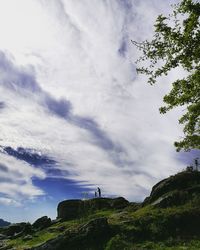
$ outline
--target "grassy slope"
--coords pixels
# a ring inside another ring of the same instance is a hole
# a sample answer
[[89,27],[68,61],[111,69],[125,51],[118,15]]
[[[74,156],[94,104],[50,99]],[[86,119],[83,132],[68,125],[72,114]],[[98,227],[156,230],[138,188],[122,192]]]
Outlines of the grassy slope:
[[[115,235],[107,244],[106,250],[121,250],[125,249],[140,250],[146,249],[159,250],[163,249],[170,250],[196,250],[200,249],[200,238],[188,237],[184,238],[183,235],[169,237],[171,228],[169,225],[171,221],[182,216],[189,216],[187,215],[197,213],[200,209],[200,200],[195,198],[194,200],[184,205],[177,207],[176,206],[163,209],[153,207],[149,205],[134,211],[130,208],[125,209],[122,211],[108,211],[104,210],[98,211],[84,218],[82,218],[65,222],[60,222],[52,226],[34,234],[32,240],[24,241],[22,237],[17,239],[8,241],[8,244],[13,246],[18,250],[24,249],[41,244],[50,239],[54,238],[68,230],[73,230],[94,218],[103,217],[107,217],[110,225]],[[163,234],[167,237],[162,238]],[[172,226],[172,228],[177,225]]]
[[23,237],[20,237],[16,239],[10,240],[7,242],[9,246],[13,246],[14,247],[18,250],[22,250],[28,248],[39,245],[47,241],[56,237],[60,234],[61,234],[68,228],[72,228],[76,227],[79,223],[75,221],[68,221],[70,222],[66,222],[58,223],[52,226],[35,233],[32,234],[33,239],[29,240],[23,240]]
[[81,219],[67,221],[63,222],[59,222],[47,228],[33,234],[32,235],[33,239],[29,240],[23,240],[23,236],[16,239],[10,240],[8,240],[7,245],[16,248],[16,250],[21,250],[33,247],[34,246],[40,245],[51,239],[55,238],[61,234],[69,230],[74,230],[78,227],[85,224],[86,223],[92,219],[102,217],[109,217],[112,213],[113,215],[113,211],[97,211],[97,212],[84,218],[79,218]]

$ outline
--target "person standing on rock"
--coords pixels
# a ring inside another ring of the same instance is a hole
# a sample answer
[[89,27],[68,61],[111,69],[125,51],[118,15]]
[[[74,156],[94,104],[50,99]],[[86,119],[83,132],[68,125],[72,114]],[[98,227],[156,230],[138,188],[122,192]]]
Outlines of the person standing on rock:
[[199,164],[198,159],[197,157],[194,161],[195,166],[196,170],[197,172],[198,170]]
[[101,189],[99,187],[97,189],[99,199],[101,196]]

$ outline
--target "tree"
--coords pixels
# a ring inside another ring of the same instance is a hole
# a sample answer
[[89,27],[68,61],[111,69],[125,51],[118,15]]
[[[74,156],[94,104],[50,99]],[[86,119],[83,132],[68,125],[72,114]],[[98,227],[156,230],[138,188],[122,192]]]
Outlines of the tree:
[[160,108],[160,113],[164,113],[178,106],[183,106],[185,110],[182,116],[179,120],[179,123],[184,125],[183,131],[184,133],[184,138],[178,142],[174,143],[178,152],[182,149],[186,150],[195,149],[200,149],[200,3],[189,0],[183,0],[178,4],[174,6],[173,13],[167,17],[159,15],[154,25],[155,29],[154,38],[150,41],[144,41],[140,43],[135,41],[132,41],[137,48],[142,51],[142,56],[137,61],[137,63],[144,63],[148,62],[148,66],[137,67],[138,73],[146,74],[148,77],[148,82],[153,85],[159,77],[167,75],[173,69],[179,67],[183,68],[187,74],[187,76],[174,81],[170,92],[164,96],[163,100],[166,106]]

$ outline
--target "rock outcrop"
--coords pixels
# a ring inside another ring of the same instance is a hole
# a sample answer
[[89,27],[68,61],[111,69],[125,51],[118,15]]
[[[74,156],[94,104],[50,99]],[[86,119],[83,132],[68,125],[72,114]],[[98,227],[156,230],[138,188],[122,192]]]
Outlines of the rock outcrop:
[[117,197],[119,198],[112,198],[114,199],[108,198],[98,198],[87,200],[67,200],[63,201],[58,204],[57,213],[57,218],[60,218],[66,220],[74,219],[88,214],[95,211],[95,210],[106,209],[122,209],[129,205],[129,203],[126,199],[122,197]]
[[165,207],[175,205],[179,205],[183,204],[189,200],[190,200],[192,195],[199,194],[200,192],[200,172],[194,171],[184,171],[163,180],[158,183],[154,186],[153,187],[150,196],[145,199],[143,203],[143,205],[150,204],[156,205],[160,207]]
[[76,229],[76,231],[67,231],[63,234],[54,239],[50,240],[44,244],[37,247],[31,248],[31,250],[69,250],[67,249],[74,250],[84,250],[89,249],[102,250],[105,243],[109,238],[110,236],[110,228],[109,226],[106,218],[98,218],[92,220]]
[[48,217],[46,216],[44,216],[40,218],[35,221],[32,225],[34,229],[42,229],[50,226],[51,224],[51,219]]

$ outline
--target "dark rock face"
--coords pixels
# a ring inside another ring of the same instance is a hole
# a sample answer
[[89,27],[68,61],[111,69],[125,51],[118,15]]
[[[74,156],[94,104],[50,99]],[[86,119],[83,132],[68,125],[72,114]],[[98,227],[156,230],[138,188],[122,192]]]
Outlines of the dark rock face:
[[65,220],[74,219],[82,216],[96,210],[105,209],[122,209],[129,205],[128,201],[122,197],[112,199],[108,198],[98,198],[82,201],[84,200],[66,200],[59,203],[58,206],[57,211],[58,215],[57,217]]
[[32,226],[33,226],[34,229],[42,229],[50,226],[51,224],[51,219],[46,216],[44,216],[40,218],[35,221]]
[[57,218],[68,219],[72,219],[76,218],[80,215],[82,208],[82,201],[80,200],[65,200],[67,201],[63,201],[58,204],[57,213]]
[[55,239],[50,240],[44,244],[40,246],[30,249],[33,250],[69,250],[67,249],[74,250],[100,250],[104,249],[103,246],[110,236],[110,228],[109,226],[106,218],[97,218],[99,219],[94,219],[84,225],[79,227],[76,231],[68,231],[64,234],[59,236]]
[[187,199],[189,199],[191,194],[198,193],[200,193],[200,172],[194,171],[184,171],[161,181],[155,185],[152,189],[150,196],[146,198],[143,204],[144,205],[152,203],[159,204],[160,204],[161,207],[165,207],[173,205],[181,205],[181,203],[185,203]]

